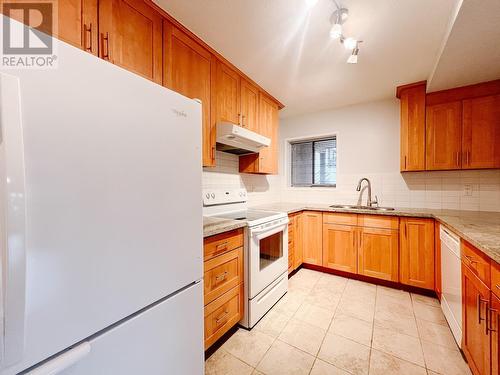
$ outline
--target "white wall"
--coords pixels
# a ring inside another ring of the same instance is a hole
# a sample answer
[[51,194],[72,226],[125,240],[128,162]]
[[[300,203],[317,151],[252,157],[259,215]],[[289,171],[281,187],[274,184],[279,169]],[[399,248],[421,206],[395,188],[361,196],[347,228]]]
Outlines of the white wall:
[[[280,128],[280,165],[281,201],[320,203],[358,203],[359,193],[354,190],[360,177],[368,177],[372,182],[373,194],[377,194],[381,205],[401,207],[417,207],[493,211],[500,211],[500,174],[499,170],[402,173],[399,172],[399,104],[396,99],[362,104],[283,119]],[[338,147],[337,188],[293,188],[289,186],[289,153],[288,140],[296,138],[336,134]],[[467,197],[465,191],[469,185],[472,189],[472,195]],[[363,203],[366,198],[366,191],[363,197]]]

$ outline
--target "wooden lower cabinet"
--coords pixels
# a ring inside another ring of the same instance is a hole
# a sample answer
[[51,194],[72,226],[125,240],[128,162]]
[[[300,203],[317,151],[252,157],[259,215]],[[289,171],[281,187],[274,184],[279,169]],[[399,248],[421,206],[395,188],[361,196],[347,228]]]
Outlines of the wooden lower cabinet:
[[490,334],[491,356],[491,374],[500,374],[500,332],[499,334],[500,326],[500,298],[492,293],[491,298],[491,306],[489,318],[490,318],[491,336]]
[[328,268],[353,273],[357,273],[357,252],[358,232],[355,226],[326,223],[323,226],[323,254],[322,265]]
[[295,216],[294,221],[294,269],[297,269],[303,262],[303,215],[304,214],[300,213]]
[[295,260],[294,256],[295,238],[295,220],[296,222],[295,216],[290,216],[289,218],[288,229],[288,273],[290,274],[295,268],[294,269]]
[[435,268],[434,237],[434,219],[418,218],[405,218],[400,219],[400,282],[404,284],[427,289],[434,290],[435,286]]
[[205,350],[209,347],[230,329],[240,321],[243,315],[244,303],[244,294],[243,290],[244,282],[243,275],[244,271],[243,254],[243,230],[240,229],[204,238],[204,290]]
[[204,320],[205,326],[205,350],[207,349],[225,333],[240,321],[243,314],[243,284],[240,284],[209,304],[205,306]]
[[434,267],[435,279],[435,287],[434,289],[440,301],[441,300],[442,288],[441,265],[441,250],[440,229],[440,225],[437,221],[435,224],[435,233],[434,237],[435,249],[435,263]]
[[376,228],[358,228],[358,235],[359,240],[358,247],[358,274],[385,280],[397,282],[399,278],[399,232],[396,230]]
[[302,225],[303,261],[305,263],[315,265],[322,265],[322,254],[323,250],[322,237],[322,212],[306,211],[302,215]]
[[488,329],[488,319],[487,314],[489,313],[490,289],[462,262],[462,292],[463,322],[462,349],[470,367],[474,375],[488,375],[491,373],[490,355],[490,333]]

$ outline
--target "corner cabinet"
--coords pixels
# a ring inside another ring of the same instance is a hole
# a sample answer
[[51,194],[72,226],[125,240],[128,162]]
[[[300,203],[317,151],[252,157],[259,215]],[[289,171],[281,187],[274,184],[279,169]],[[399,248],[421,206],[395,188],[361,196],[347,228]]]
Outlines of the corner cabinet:
[[164,35],[164,85],[169,88],[177,92],[190,98],[200,100],[202,104],[202,137],[203,143],[202,148],[203,166],[215,166],[215,125],[211,118],[211,102],[212,80],[211,72],[215,65],[213,55],[206,49],[179,29],[168,22],[164,21],[163,31]]
[[420,171],[425,170],[425,111],[426,81],[398,87],[397,92],[397,96],[400,100],[400,110],[401,122],[400,135],[401,139],[400,160],[400,169],[402,172],[407,171]]
[[243,173],[274,174],[278,174],[278,139],[279,117],[279,106],[277,102],[262,92],[259,92],[259,105],[258,109],[259,115],[259,123],[256,132],[266,137],[270,138],[271,142],[270,146],[264,148],[257,154],[252,154],[241,156],[239,163],[239,171]]
[[434,219],[418,218],[401,218],[400,223],[400,283],[426,289],[434,290],[435,286],[435,273],[434,224]]

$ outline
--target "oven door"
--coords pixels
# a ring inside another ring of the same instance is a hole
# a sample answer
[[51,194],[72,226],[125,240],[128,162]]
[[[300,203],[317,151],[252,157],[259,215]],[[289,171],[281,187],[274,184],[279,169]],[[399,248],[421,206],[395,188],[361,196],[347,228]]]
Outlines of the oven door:
[[255,227],[249,229],[249,261],[250,265],[249,270],[249,277],[250,283],[248,293],[251,300],[274,281],[288,269],[288,218],[274,225],[266,227],[265,225]]

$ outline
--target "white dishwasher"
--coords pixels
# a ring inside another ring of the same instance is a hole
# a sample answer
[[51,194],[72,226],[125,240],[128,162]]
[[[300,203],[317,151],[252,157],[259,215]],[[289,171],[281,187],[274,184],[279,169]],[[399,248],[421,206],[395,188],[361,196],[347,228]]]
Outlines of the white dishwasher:
[[441,265],[442,287],[441,307],[447,321],[451,329],[456,342],[461,348],[462,332],[462,300],[461,267],[460,238],[442,225],[440,227],[441,253]]

